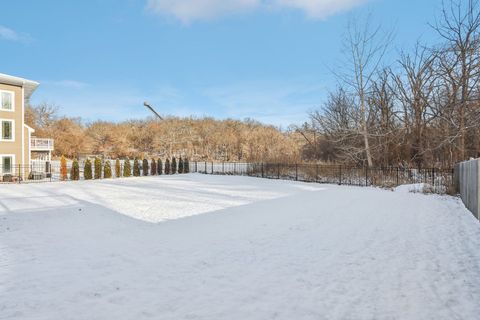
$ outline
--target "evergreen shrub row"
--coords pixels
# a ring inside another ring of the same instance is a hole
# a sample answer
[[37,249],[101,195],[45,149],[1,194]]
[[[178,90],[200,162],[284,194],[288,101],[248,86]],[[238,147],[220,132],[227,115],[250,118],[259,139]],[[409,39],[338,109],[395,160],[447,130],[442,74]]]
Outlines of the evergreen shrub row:
[[[190,172],[189,161],[180,157],[178,160],[174,157],[171,159],[167,158],[164,163],[161,158],[149,160],[147,158],[140,161],[137,157],[133,161],[133,171],[132,168],[130,159],[128,157],[124,159],[123,166],[121,164],[120,159],[116,159],[114,169],[115,177],[123,177],[156,175],[168,175],[177,173],[181,174]],[[108,179],[113,177],[112,172],[112,163],[108,160],[103,163],[101,159],[97,157],[93,161],[93,167],[92,162],[89,158],[84,163],[83,174],[84,180],[101,179]],[[74,158],[70,171],[70,180],[80,180],[80,168],[78,160]],[[68,180],[67,169],[67,160],[63,155],[60,164],[60,179],[63,181]]]

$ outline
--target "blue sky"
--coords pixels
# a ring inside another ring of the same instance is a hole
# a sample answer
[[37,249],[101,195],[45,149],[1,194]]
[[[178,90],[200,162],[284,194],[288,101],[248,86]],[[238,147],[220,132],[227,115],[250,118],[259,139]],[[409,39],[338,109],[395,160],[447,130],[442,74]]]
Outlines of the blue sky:
[[428,43],[437,43],[438,39],[426,23],[434,21],[442,0],[187,0],[86,0],[82,1],[34,0],[4,1],[0,15],[0,72],[40,81],[41,85],[32,98],[32,103],[49,102],[57,104],[62,114],[69,116],[81,116],[86,122],[100,119],[117,121],[150,116],[141,104],[146,99],[163,114],[183,116],[212,116],[218,118],[254,118],[263,122],[283,126],[306,121],[308,111],[319,107],[336,82],[329,71],[340,63],[341,39],[349,17],[368,12],[387,29],[395,28],[395,42],[387,60],[393,60],[398,49],[411,49],[419,38]]

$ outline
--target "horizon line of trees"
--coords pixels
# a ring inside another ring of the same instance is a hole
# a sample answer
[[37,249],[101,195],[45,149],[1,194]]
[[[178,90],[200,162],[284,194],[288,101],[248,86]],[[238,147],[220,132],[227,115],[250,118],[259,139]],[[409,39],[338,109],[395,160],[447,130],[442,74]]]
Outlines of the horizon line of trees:
[[38,136],[53,138],[55,142],[54,158],[64,155],[70,159],[84,154],[101,155],[111,158],[135,157],[137,155],[144,157],[165,157],[180,156],[197,161],[289,161],[298,161],[301,155],[300,146],[296,137],[289,132],[283,132],[279,129],[271,125],[266,125],[251,119],[239,120],[217,120],[209,117],[197,118],[166,117],[162,122],[152,118],[144,120],[129,120],[117,123],[106,121],[97,121],[84,124],[81,118],[60,117],[56,105],[45,103],[35,106],[28,106],[26,112],[26,123],[34,128]]

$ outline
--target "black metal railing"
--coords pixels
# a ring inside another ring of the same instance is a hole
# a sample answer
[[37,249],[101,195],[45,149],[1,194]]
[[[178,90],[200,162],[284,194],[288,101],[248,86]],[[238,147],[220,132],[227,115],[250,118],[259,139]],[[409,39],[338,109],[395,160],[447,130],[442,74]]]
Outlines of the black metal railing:
[[[453,193],[453,169],[389,167],[359,167],[339,165],[307,164],[263,163],[231,162],[197,162],[189,163],[189,172],[206,174],[229,175],[239,175],[272,179],[278,179],[357,186],[374,186],[390,188],[406,184],[423,184],[428,185],[426,189],[436,193]],[[37,163],[26,165],[16,165],[0,168],[0,182],[7,183],[42,182],[72,180],[85,180],[84,163],[80,161],[79,166],[78,178],[72,175],[72,164],[70,160],[63,169],[59,161]],[[124,177],[124,162],[122,161],[119,168],[119,175],[116,174],[115,161],[111,160],[111,178]],[[149,162],[148,171],[144,171],[140,164],[139,176],[152,175],[151,166]],[[130,176],[134,176],[133,160],[130,164],[131,172]],[[92,164],[92,179],[95,179],[95,170]],[[101,178],[104,178],[104,163],[102,163],[102,171]],[[165,167],[160,171],[165,175]],[[159,175],[157,170],[153,175]]]
[[194,162],[191,169],[192,172],[208,174],[235,175],[242,175],[273,179],[279,179],[321,183],[358,186],[375,186],[387,188],[391,188],[406,184],[425,184],[425,190],[437,193],[451,193],[453,186],[453,169],[425,168],[385,167],[359,167],[339,165],[302,164],[263,163],[199,162]]
[[18,165],[18,164],[0,167],[0,183],[15,183],[30,182],[51,181],[54,179],[53,174],[53,169],[51,165],[47,164],[38,164],[27,165]]
[[[72,161],[68,161],[63,170],[60,161],[50,161],[41,162],[37,161],[29,165],[14,165],[3,167],[0,166],[0,183],[23,183],[46,182],[82,180],[86,180],[85,169],[85,165],[84,161],[80,161],[78,167],[78,174],[72,173]],[[164,164],[159,172],[158,167],[156,163],[156,170],[152,173],[152,167],[150,162],[146,171],[141,162],[138,171],[138,176],[148,176],[152,175],[165,174],[165,168]],[[110,166],[111,178],[116,178],[125,177],[125,162],[122,160],[119,167],[119,172],[118,176],[115,160],[110,160]],[[128,177],[135,177],[134,163],[133,159],[130,163],[130,174]],[[101,165],[100,179],[105,179],[105,160]],[[91,180],[95,180],[95,167],[92,160]],[[169,165],[169,172],[173,172],[171,165]],[[179,168],[177,165],[176,174]]]

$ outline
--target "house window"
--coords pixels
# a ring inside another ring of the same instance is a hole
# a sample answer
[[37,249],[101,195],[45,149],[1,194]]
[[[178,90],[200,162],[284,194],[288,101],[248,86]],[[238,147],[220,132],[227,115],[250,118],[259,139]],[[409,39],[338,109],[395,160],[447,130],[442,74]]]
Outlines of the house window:
[[0,127],[1,133],[1,138],[0,140],[5,141],[14,141],[14,120],[1,120],[1,129]]
[[0,109],[4,111],[14,111],[14,93],[9,91],[0,91]]
[[0,155],[1,172],[4,174],[12,173],[12,169],[14,164],[14,156],[12,155]]

